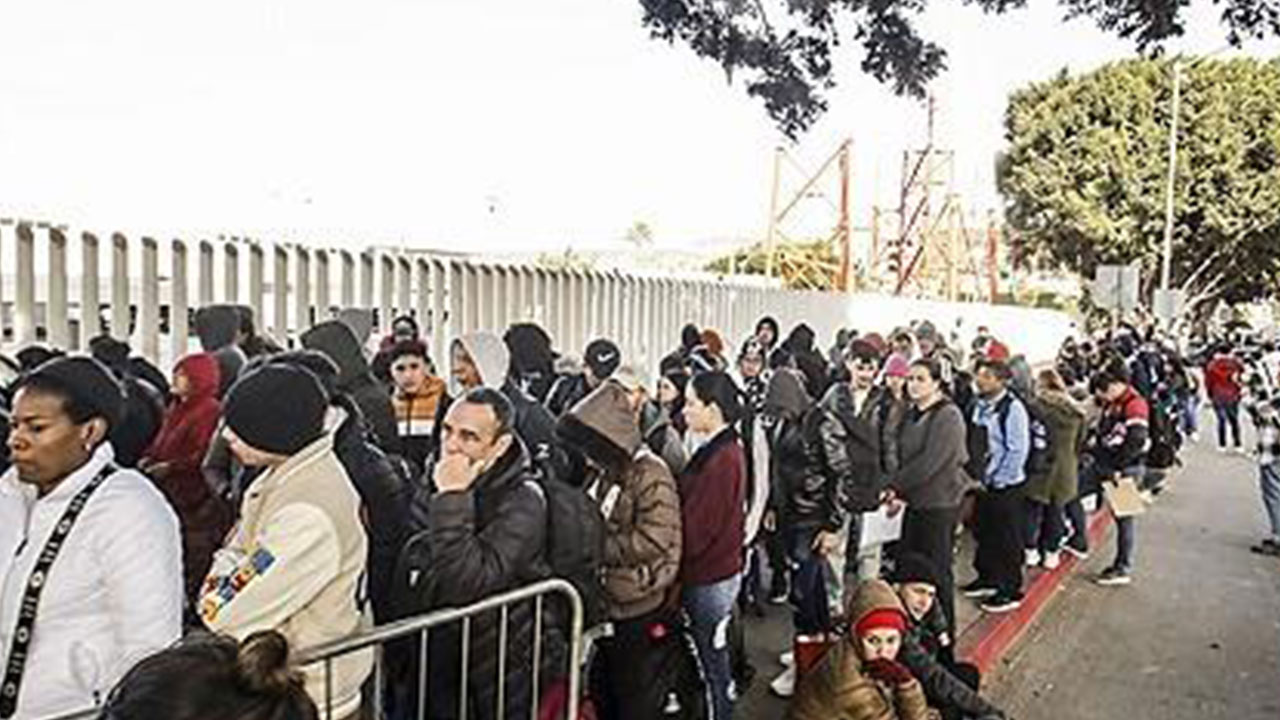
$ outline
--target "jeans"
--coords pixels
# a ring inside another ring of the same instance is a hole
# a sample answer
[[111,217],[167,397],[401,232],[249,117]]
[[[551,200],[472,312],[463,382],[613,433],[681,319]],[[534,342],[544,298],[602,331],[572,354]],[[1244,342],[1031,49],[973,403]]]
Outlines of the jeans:
[[1260,484],[1263,504],[1268,518],[1271,537],[1280,542],[1280,465],[1265,465],[1260,467]]
[[1063,507],[1063,513],[1067,521],[1071,524],[1072,532],[1066,543],[1076,550],[1083,552],[1088,552],[1088,523],[1082,502],[1083,498],[1089,495],[1101,493],[1101,473],[1097,464],[1093,463],[1082,467],[1078,477],[1078,491],[1076,497],[1066,503]]
[[1037,550],[1043,553],[1056,552],[1061,549],[1065,532],[1064,507],[1027,500],[1027,533],[1024,546],[1029,550]]
[[[1134,553],[1136,542],[1136,515],[1122,518],[1115,518],[1117,530],[1117,552],[1112,567],[1128,572],[1132,570]],[[1121,473],[1124,477],[1136,479],[1140,487],[1147,470],[1140,465],[1127,468]]]
[[839,538],[836,548],[825,557],[827,574],[826,583],[830,606],[833,614],[842,615],[844,611],[845,574],[851,545],[856,548],[857,540],[860,535],[860,515],[854,512],[847,518],[838,534]]
[[690,617],[692,634],[706,676],[712,699],[713,712],[711,720],[729,720],[732,715],[735,697],[728,638],[729,627],[733,605],[741,584],[741,574],[707,585],[684,587],[682,599],[684,608]]
[[787,529],[787,555],[790,565],[791,586],[790,599],[793,609],[793,623],[796,635],[811,635],[831,631],[831,616],[829,598],[827,592],[827,560],[817,556],[812,546],[819,529],[814,527],[799,527]]
[[1019,596],[1023,586],[1024,534],[1027,523],[1025,516],[1026,506],[1024,488],[1020,485],[1006,488],[986,490],[978,495],[976,509],[977,524],[976,528],[977,544],[974,565],[979,581],[994,587],[1003,595]]
[[1239,412],[1240,401],[1231,402],[1215,400],[1213,404],[1217,420],[1219,448],[1227,448],[1227,430],[1230,429],[1234,447],[1241,447]]
[[1198,432],[1198,421],[1199,399],[1195,393],[1187,393],[1182,399],[1181,406],[1182,414],[1181,412],[1182,425],[1184,433],[1188,435]]
[[959,507],[928,509],[918,509],[907,506],[904,517],[902,535],[897,544],[897,553],[916,552],[930,559],[938,573],[937,600],[947,619],[947,632],[950,637],[956,638],[955,625],[954,541],[956,527],[959,517]]

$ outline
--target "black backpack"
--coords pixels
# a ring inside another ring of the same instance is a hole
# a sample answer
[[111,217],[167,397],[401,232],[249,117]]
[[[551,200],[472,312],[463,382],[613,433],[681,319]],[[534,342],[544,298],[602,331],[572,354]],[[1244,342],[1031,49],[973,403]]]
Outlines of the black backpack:
[[582,600],[584,612],[584,628],[589,628],[607,620],[607,602],[601,574],[607,530],[605,519],[596,500],[584,490],[546,473],[539,472],[537,482],[531,482],[538,490],[547,507],[546,557],[553,576],[567,580],[574,586]]
[[1035,402],[1029,402],[1020,395],[1010,391],[997,408],[1001,425],[1002,435],[1007,436],[1007,419],[1014,396],[1022,402],[1027,413],[1030,438],[1029,451],[1024,464],[1024,471],[1028,477],[1044,475],[1048,473],[1052,466],[1053,432]]
[[[1023,404],[1028,416],[1029,440],[1029,451],[1024,464],[1024,472],[1028,477],[1046,474],[1052,466],[1053,435],[1051,428],[1037,408],[1010,389],[996,406],[1002,437],[1006,438],[1006,448],[1008,431],[1007,425],[1008,417],[1015,399]],[[970,412],[967,437],[968,462],[965,466],[966,471],[976,480],[980,481],[984,478],[990,454],[986,429],[979,423],[974,422]]]
[[1164,471],[1179,464],[1178,455],[1182,442],[1181,433],[1161,402],[1152,402],[1149,407],[1149,437],[1150,443],[1146,458],[1147,467]]

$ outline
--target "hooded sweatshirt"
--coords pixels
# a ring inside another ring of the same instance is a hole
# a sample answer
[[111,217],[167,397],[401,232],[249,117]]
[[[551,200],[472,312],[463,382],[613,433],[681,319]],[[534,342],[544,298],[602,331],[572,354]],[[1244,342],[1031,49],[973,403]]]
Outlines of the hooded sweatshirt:
[[380,448],[389,453],[400,454],[401,445],[391,399],[385,388],[376,381],[355,335],[346,324],[336,320],[322,323],[310,329],[301,336],[302,346],[323,352],[339,367],[338,389],[351,396],[360,409],[361,414],[372,430]]
[[[555,419],[546,409],[508,378],[510,359],[509,350],[501,338],[490,332],[479,331],[465,334],[455,340],[469,355],[478,372],[482,386],[500,391],[511,403],[515,412],[514,424],[517,436],[524,442],[530,454],[534,459],[554,452]],[[449,378],[449,391],[452,398],[459,398],[466,392],[452,371]],[[442,419],[448,403],[442,404],[436,423],[437,444]],[[563,471],[566,466],[558,458],[554,458],[558,471]]]
[[186,398],[175,397],[161,430],[147,453],[149,475],[175,510],[181,522],[183,541],[183,564],[188,598],[194,598],[210,566],[213,555],[232,522],[232,508],[212,492],[202,475],[201,466],[220,418],[221,406],[217,396],[220,380],[218,363],[212,354],[203,353],[186,356],[176,365],[175,374],[182,373],[188,378],[190,388]]
[[571,409],[559,422],[556,435],[565,443],[607,469],[604,476],[590,490],[606,520],[607,532],[602,574],[611,620],[625,620],[643,616],[659,608],[679,572],[682,545],[680,503],[675,480],[667,465],[644,446],[627,391],[616,382],[606,382]]
[[[862,660],[856,646],[857,638],[851,637],[842,640],[828,652],[815,668],[799,681],[788,717],[792,720],[828,720],[832,718],[855,718],[859,720],[930,720],[937,717],[929,708],[921,684],[914,679],[902,684],[891,686],[864,673]],[[847,615],[852,626],[872,612],[879,610],[893,610],[906,615],[898,596],[887,582],[878,579],[861,582],[851,599]]]
[[234,305],[211,305],[199,309],[195,315],[194,329],[205,352],[213,353],[218,362],[220,371],[219,397],[223,397],[234,382],[247,361],[245,354],[235,343],[240,324],[240,315]]

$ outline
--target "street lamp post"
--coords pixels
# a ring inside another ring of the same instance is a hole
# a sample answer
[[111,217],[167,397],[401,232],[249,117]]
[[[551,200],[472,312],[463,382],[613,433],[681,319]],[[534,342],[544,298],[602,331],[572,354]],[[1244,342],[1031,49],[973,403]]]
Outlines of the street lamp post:
[[1161,289],[1166,292],[1170,291],[1173,248],[1173,229],[1175,202],[1174,197],[1176,182],[1176,163],[1178,147],[1178,127],[1180,100],[1180,90],[1182,75],[1182,64],[1180,60],[1173,63],[1173,90],[1171,108],[1171,120],[1169,138],[1168,167],[1166,194],[1166,207],[1161,268]]

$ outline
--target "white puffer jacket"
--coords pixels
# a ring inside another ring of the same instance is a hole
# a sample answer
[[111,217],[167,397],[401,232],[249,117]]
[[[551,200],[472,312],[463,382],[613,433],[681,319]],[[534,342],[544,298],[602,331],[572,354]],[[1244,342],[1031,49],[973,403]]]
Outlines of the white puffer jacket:
[[[147,478],[132,470],[118,470],[99,487],[81,513],[49,573],[41,599],[15,720],[34,720],[93,708],[135,662],[174,643],[181,635],[183,583],[179,521],[165,499]],[[103,443],[88,462],[39,499],[35,487],[20,482],[13,467],[0,478],[0,660],[0,673],[5,668],[25,586],[46,541],[73,498],[114,458],[110,444]]]

